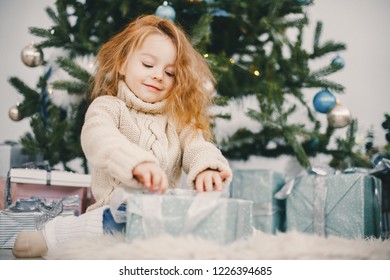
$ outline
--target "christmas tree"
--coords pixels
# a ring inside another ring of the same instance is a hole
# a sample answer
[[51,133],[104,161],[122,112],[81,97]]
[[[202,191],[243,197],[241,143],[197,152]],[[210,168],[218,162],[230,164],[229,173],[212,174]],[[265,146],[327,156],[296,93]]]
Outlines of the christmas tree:
[[[344,67],[344,62],[336,53],[346,49],[345,44],[331,41],[322,42],[321,35],[323,26],[321,22],[317,22],[311,51],[303,48],[304,31],[309,22],[306,12],[315,1],[309,0],[248,0],[244,1],[194,0],[174,0],[167,2],[128,0],[57,0],[54,7],[49,7],[45,10],[54,23],[49,29],[34,27],[30,28],[31,33],[42,39],[39,43],[26,47],[24,56],[26,65],[43,67],[47,69],[39,80],[35,89],[30,88],[17,77],[10,78],[10,82],[25,99],[15,109],[15,119],[30,118],[32,133],[25,134],[20,140],[27,154],[41,153],[50,165],[63,164],[65,169],[69,169],[68,163],[74,159],[82,159],[84,171],[88,172],[86,160],[81,149],[79,136],[88,102],[90,81],[93,77],[93,59],[102,44],[119,31],[130,21],[143,14],[154,14],[174,20],[188,33],[195,47],[204,55],[217,79],[218,88],[214,89],[216,105],[220,106],[251,96],[257,98],[258,109],[250,109],[246,112],[249,117],[259,123],[261,128],[255,132],[244,127],[217,143],[229,159],[246,159],[251,155],[274,157],[284,154],[294,155],[303,167],[310,167],[309,157],[319,153],[329,154],[333,156],[332,166],[344,167],[345,153],[352,157],[352,141],[357,125],[355,120],[350,126],[347,139],[337,141],[345,150],[329,148],[330,139],[337,128],[349,125],[351,121],[349,112],[339,104],[332,92],[342,93],[345,87],[327,78]],[[334,60],[316,69],[311,69],[310,63],[333,54]],[[311,101],[304,95],[307,89],[318,89],[318,99],[313,102],[315,110],[310,106]],[[293,122],[291,116],[300,108],[306,111],[305,122]],[[42,51],[46,48],[54,48],[58,51],[55,59],[45,60]],[[318,112],[328,114],[329,121],[325,130],[316,116]],[[214,117],[229,119],[229,114],[218,114]],[[62,103],[58,101],[62,95]]]

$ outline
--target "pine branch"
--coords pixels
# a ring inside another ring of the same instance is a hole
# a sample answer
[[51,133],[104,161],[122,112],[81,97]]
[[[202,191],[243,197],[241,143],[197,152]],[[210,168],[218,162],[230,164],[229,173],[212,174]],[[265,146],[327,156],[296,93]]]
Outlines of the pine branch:
[[290,145],[293,150],[296,157],[299,162],[303,167],[308,168],[311,166],[310,162],[301,144],[296,139],[294,130],[287,129],[287,126],[283,131],[286,142]]
[[[29,30],[29,32],[33,35],[40,37],[46,38],[50,38],[51,34],[50,31],[42,28],[30,27]],[[37,46],[41,47],[40,43],[39,45],[38,43]]]
[[[46,11],[47,15],[49,16],[54,23],[54,24],[59,25],[60,25],[60,21],[55,12],[52,8],[48,7],[47,6]],[[57,0],[56,2],[58,2]]]
[[312,76],[318,78],[324,77],[334,73],[340,70],[343,67],[341,67],[337,65],[329,64],[331,65],[326,66],[322,68],[312,72],[311,75]]
[[191,39],[192,43],[200,50],[205,50],[206,46],[210,44],[212,34],[211,33],[210,25],[211,25],[213,18],[212,14],[206,13],[200,19],[197,24],[193,27]]
[[313,53],[308,56],[312,59],[318,58],[330,53],[342,51],[346,49],[346,45],[342,43],[336,43],[332,41],[326,41],[322,46],[315,48],[314,47]]
[[12,86],[16,88],[18,92],[22,94],[24,96],[24,100],[18,107],[18,108],[20,112],[24,117],[28,117],[34,114],[39,110],[40,98],[41,98],[39,93],[28,86],[22,81],[19,78],[15,77],[11,77],[8,81]]
[[319,47],[320,37],[322,33],[323,23],[320,21],[318,21],[316,25],[314,36],[313,49],[314,50],[321,48]]
[[70,58],[58,57],[57,62],[61,68],[65,71],[70,75],[75,78],[87,83],[88,82],[89,82],[91,78],[91,74],[86,70],[81,67],[71,59]]
[[85,83],[78,82],[72,81],[56,81],[52,83],[53,89],[65,90],[70,94],[84,95],[88,92],[89,88],[89,85]]
[[338,83],[330,81],[323,79],[319,80],[318,81],[316,77],[308,77],[304,85],[304,87],[309,88],[326,88],[334,91],[339,93],[343,93],[345,89],[345,87]]

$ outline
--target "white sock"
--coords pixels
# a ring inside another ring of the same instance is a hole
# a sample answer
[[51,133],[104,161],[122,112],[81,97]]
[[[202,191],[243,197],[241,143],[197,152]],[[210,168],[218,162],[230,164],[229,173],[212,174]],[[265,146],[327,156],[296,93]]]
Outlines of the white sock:
[[103,211],[109,206],[104,206],[84,213],[79,216],[59,216],[48,222],[44,227],[43,232],[47,245],[49,251],[54,249],[61,243],[71,240],[88,237],[103,236],[104,233],[103,228]]

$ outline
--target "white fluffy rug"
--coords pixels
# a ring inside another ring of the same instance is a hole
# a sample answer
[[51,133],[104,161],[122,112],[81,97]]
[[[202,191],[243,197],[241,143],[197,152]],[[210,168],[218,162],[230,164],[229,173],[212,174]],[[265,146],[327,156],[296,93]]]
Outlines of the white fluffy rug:
[[100,238],[79,240],[64,244],[44,257],[50,259],[78,260],[82,259],[119,260],[129,259],[138,260],[151,260],[158,259],[173,260],[177,259],[188,260],[192,259],[205,260],[249,259],[286,260],[361,260],[365,259],[380,260],[390,260],[390,240],[367,239],[351,240],[335,237],[326,238],[294,232],[282,233],[275,235],[268,235],[257,231],[252,238],[235,242],[225,246],[189,236],[178,237],[164,236],[147,240],[138,240],[131,243],[125,243],[123,236],[107,236]]

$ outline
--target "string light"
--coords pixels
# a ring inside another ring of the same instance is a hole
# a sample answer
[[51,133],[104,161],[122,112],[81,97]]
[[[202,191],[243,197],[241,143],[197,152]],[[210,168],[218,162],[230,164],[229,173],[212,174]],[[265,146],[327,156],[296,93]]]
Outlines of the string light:
[[256,70],[253,72],[254,75],[259,77],[260,75],[260,71]]
[[256,69],[251,71],[251,70],[246,67],[243,66],[235,62],[235,61],[232,57],[231,59],[230,57],[229,62],[232,64],[239,67],[245,71],[246,71],[254,75],[254,76],[259,77],[261,76],[261,72],[260,71]]
[[[236,66],[241,68],[241,69],[250,73],[257,77],[260,77],[261,75],[261,74],[260,70],[256,69],[254,70],[250,70],[247,68],[235,62],[234,58],[230,58],[229,61],[232,64]],[[208,55],[207,53],[202,55],[206,58],[210,57],[209,56],[209,54]]]

